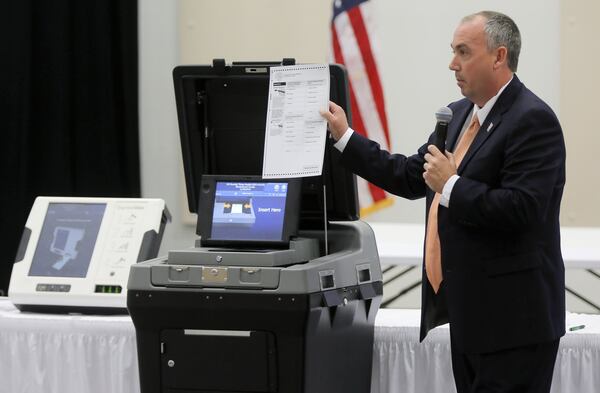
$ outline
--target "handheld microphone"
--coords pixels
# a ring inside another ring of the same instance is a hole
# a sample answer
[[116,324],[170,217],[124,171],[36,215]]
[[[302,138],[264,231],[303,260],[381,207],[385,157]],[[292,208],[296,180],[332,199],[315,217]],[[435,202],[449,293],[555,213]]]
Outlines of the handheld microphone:
[[452,120],[453,114],[452,110],[447,107],[442,107],[436,111],[435,116],[437,121],[435,129],[435,146],[445,155],[445,145],[447,134],[448,123]]

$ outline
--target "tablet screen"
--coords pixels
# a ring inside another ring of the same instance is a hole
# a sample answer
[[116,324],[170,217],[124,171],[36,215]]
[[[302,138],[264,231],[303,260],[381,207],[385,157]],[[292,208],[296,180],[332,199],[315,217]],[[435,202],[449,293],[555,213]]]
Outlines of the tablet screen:
[[211,238],[215,240],[244,240],[281,241],[282,238],[288,183],[270,182],[217,182],[216,186],[212,222]]
[[106,206],[106,204],[98,203],[49,203],[40,235],[29,272],[29,276],[64,277],[86,277],[89,266]]
[[283,246],[289,242],[289,238],[296,233],[299,210],[299,183],[298,179],[265,180],[258,177],[242,177],[211,175],[204,175],[202,183],[202,191],[200,201],[198,228],[201,239],[202,245],[233,245],[250,247],[259,244]]

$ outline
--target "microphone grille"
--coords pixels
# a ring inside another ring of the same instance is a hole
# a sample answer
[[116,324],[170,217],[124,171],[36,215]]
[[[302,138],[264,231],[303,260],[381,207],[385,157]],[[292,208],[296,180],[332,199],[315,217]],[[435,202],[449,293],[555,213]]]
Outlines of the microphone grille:
[[448,123],[452,120],[453,114],[452,110],[450,108],[446,107],[441,107],[436,111],[435,116],[437,121],[440,122],[444,122]]

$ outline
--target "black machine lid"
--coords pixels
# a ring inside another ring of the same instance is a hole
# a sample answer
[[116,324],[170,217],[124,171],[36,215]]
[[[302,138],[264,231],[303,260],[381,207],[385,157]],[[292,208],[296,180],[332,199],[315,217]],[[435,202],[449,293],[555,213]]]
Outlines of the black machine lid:
[[[176,67],[173,71],[174,84],[189,208],[190,212],[197,212],[202,174],[223,175],[246,175],[261,176],[262,172],[270,67],[295,64],[294,59],[286,59],[282,62],[235,62],[227,66],[224,60],[218,59],[211,65],[189,65]],[[327,217],[329,221],[345,221],[358,219],[359,210],[355,175],[343,168],[339,162],[339,151],[333,147],[334,140],[329,136],[326,141],[323,176],[302,178],[300,228],[315,228],[323,226],[323,185],[326,186]],[[347,84],[347,77],[344,67],[332,63],[330,67],[330,99],[343,107],[351,121]]]

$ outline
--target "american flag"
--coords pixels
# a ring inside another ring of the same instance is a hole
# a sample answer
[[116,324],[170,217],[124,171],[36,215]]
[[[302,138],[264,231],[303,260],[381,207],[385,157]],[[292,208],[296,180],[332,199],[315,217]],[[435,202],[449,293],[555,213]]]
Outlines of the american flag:
[[[331,25],[332,51],[335,63],[342,64],[347,68],[349,79],[350,100],[353,124],[352,128],[357,132],[379,143],[383,149],[389,150],[390,142],[382,85],[377,67],[375,50],[376,38],[373,32],[373,20],[371,10],[372,2],[368,0],[334,0],[333,9],[333,16]],[[358,178],[358,187],[361,217],[390,205],[393,201],[386,192],[361,178]]]

